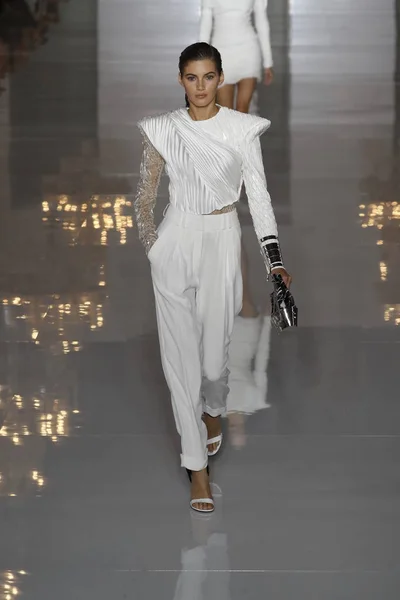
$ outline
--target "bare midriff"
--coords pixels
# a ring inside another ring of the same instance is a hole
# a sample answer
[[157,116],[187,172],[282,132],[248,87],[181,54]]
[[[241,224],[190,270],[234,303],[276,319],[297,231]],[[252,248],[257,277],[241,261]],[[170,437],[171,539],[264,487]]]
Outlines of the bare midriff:
[[230,204],[232,205],[228,205],[220,209],[216,210],[211,213],[208,214],[210,215],[215,215],[232,212],[233,211],[236,209],[236,204]]

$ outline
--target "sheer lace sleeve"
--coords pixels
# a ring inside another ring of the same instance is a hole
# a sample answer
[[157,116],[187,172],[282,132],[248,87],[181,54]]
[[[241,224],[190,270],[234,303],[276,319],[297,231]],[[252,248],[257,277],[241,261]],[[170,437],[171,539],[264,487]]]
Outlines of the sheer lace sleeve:
[[136,197],[134,203],[134,208],[139,236],[139,238],[145,248],[147,254],[154,243],[157,239],[157,235],[154,220],[154,208],[156,204],[157,193],[162,172],[165,164],[164,160],[143,132],[143,152],[140,170],[140,174]]

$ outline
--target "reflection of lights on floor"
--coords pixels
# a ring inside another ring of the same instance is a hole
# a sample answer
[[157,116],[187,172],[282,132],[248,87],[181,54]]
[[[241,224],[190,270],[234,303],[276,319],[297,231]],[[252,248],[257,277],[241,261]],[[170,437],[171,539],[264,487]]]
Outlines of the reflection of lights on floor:
[[[375,227],[380,231],[386,226],[391,226],[395,225],[400,226],[400,202],[392,201],[394,202],[382,202],[366,204],[360,204],[359,208],[360,210],[359,214],[361,221],[362,228]],[[384,305],[384,321],[399,326],[400,324],[400,304],[394,305]],[[379,265],[380,275],[380,280],[384,282],[388,280],[388,264],[384,261],[380,261]],[[379,247],[384,245],[383,239],[378,239],[376,243]]]
[[21,410],[23,407],[23,400],[22,396],[18,395],[14,395],[13,398],[14,401],[17,408]]
[[40,420],[41,421],[40,428],[40,435],[44,437],[50,437],[54,442],[58,442],[58,436],[64,437],[67,435],[68,411],[62,410],[54,415],[49,413],[50,414],[41,415]]
[[7,571],[0,573],[0,600],[12,600],[21,593],[20,586],[20,581],[23,577],[27,575],[27,572],[23,570],[18,571]]
[[[80,413],[79,409],[68,410],[59,408],[63,405],[62,400],[56,399],[52,401],[52,406],[53,412],[36,413],[38,410],[43,409],[46,402],[35,397],[32,404],[29,400],[26,416],[30,425],[33,424],[33,428],[28,426],[26,422],[20,422],[25,419],[25,412],[21,412],[21,416],[15,412],[8,425],[7,421],[0,430],[0,436],[4,438],[8,438],[14,446],[24,446],[24,441],[23,437],[35,435],[50,438],[53,443],[58,443],[59,439],[67,437],[70,435],[72,415],[76,415]],[[29,406],[33,408],[34,412],[28,412]],[[31,420],[33,416],[34,421]]]
[[382,281],[386,281],[387,280],[388,268],[386,263],[382,261],[380,263],[380,277]]
[[83,325],[92,331],[96,331],[104,326],[103,307],[103,300],[107,283],[105,263],[100,263],[96,269],[98,274],[94,273],[94,281],[97,282],[98,289],[93,291],[70,294],[52,294],[48,297],[9,295],[0,297],[0,302],[4,307],[9,307],[10,317],[15,323],[23,321],[29,321],[29,331],[23,330],[33,344],[40,345],[49,341],[49,336],[56,336],[54,351],[66,354],[80,351],[83,347],[77,339],[71,339],[70,326],[75,329],[77,325]]
[[390,222],[399,220],[398,225],[400,225],[400,203],[394,201],[392,202],[385,202],[365,204],[361,204],[359,207],[360,211],[359,214],[361,221],[361,225],[363,228],[374,227],[381,229]]
[[[18,297],[13,297],[11,298],[3,298],[1,302],[5,306],[18,306],[29,305],[31,301],[26,300],[22,300],[22,298]],[[23,318],[22,316],[19,318]]]
[[39,487],[43,487],[45,484],[45,480],[43,475],[38,471],[34,470],[33,472],[32,470],[32,479]]
[[119,243],[126,244],[127,238],[127,229],[133,228],[133,219],[131,214],[124,214],[125,209],[132,207],[132,202],[127,200],[125,196],[117,196],[111,200],[109,196],[93,195],[88,203],[78,204],[72,202],[71,196],[65,195],[58,195],[50,198],[42,202],[43,222],[47,223],[51,222],[50,213],[53,213],[53,221],[60,223],[63,229],[75,232],[85,229],[91,228],[99,232],[100,236],[100,245],[107,245],[108,241],[108,235],[111,230],[115,230],[120,234]]
[[385,305],[384,308],[384,318],[385,322],[391,323],[397,326],[400,326],[400,304],[395,304],[397,305]]
[[[76,325],[77,320],[90,328],[91,332],[104,327],[103,303],[90,299],[87,294],[83,294],[76,302],[57,302],[57,297],[53,296],[53,302],[48,305],[44,314],[40,304],[35,299],[21,301],[21,297],[4,298],[0,299],[3,306],[17,306],[23,309],[25,314],[16,314],[12,316],[17,320],[30,320],[36,325],[31,329],[30,338],[34,344],[39,345],[41,339],[46,339],[46,333],[53,331],[58,337],[61,351],[65,354],[72,352],[79,352],[83,347],[78,340],[66,340],[69,325]],[[101,265],[99,287],[106,287],[106,282],[104,272],[104,265]],[[40,309],[40,319],[38,315],[38,309]]]
[[[76,305],[76,309],[78,317],[90,324],[90,329],[95,330],[102,327],[104,322],[103,311],[103,303],[95,303],[90,300],[85,300]],[[75,313],[75,307],[72,307],[71,304],[53,304],[49,306],[49,311],[48,322],[51,324],[57,325],[57,330],[61,338],[65,335],[65,328],[61,325],[65,320],[66,316],[68,317]],[[63,340],[64,351],[66,354],[72,351],[77,351],[82,348],[77,340]],[[106,281],[100,281],[99,285],[106,285]]]

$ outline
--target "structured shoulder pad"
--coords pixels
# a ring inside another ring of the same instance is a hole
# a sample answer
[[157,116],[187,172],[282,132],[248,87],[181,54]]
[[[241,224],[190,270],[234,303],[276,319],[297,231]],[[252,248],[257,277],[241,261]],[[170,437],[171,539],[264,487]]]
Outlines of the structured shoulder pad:
[[260,117],[256,115],[247,114],[243,114],[244,120],[244,129],[245,139],[248,143],[260,136],[268,130],[272,122],[265,118]]
[[137,125],[142,134],[146,136],[149,140],[152,145],[161,153],[164,143],[165,133],[166,135],[167,114],[160,114],[162,115],[146,117],[140,120]]
[[230,109],[224,109],[227,111],[228,119],[232,126],[239,134],[240,131],[243,141],[247,142],[251,142],[257,137],[261,135],[270,127],[271,123],[268,119],[263,118],[256,115],[245,113]]

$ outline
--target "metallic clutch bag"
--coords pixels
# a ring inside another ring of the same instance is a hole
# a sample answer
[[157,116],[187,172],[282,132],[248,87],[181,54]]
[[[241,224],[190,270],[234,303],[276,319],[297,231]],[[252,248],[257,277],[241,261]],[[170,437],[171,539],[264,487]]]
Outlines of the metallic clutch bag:
[[298,310],[291,293],[284,282],[282,276],[273,274],[271,278],[274,288],[273,292],[271,294],[271,320],[275,327],[281,331],[289,327],[293,327],[297,326]]

